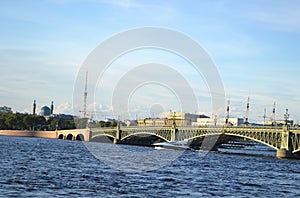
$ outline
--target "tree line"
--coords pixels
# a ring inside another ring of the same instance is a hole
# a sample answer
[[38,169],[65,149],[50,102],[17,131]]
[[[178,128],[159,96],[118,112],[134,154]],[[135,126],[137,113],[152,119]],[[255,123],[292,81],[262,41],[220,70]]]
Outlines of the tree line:
[[80,118],[75,120],[73,119],[69,119],[53,117],[50,117],[47,119],[43,116],[34,115],[25,113],[0,112],[0,130],[21,130],[44,131],[49,131],[60,130],[80,128],[93,127],[113,127],[117,126],[117,121],[110,122],[106,122],[102,121],[98,122],[97,121],[89,122],[87,118]]

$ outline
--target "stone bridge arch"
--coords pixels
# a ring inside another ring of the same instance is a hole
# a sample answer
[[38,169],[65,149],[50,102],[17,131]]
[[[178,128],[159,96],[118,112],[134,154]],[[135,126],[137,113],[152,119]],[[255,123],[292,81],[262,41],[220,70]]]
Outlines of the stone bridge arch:
[[77,134],[77,137],[76,135],[75,140],[80,141],[85,141],[84,135],[80,133],[81,134]]
[[58,139],[65,139],[65,136],[63,134],[59,134],[58,137]]
[[71,130],[60,130],[56,131],[56,138],[59,139],[73,140],[84,141],[89,141],[90,139],[90,133],[88,129],[73,129]]
[[66,137],[67,140],[73,140],[74,137],[73,134],[69,133]]

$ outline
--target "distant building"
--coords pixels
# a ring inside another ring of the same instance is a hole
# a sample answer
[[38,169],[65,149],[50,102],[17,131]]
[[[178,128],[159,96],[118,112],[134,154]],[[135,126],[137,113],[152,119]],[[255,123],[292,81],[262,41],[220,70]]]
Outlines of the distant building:
[[203,115],[198,114],[182,113],[169,113],[167,118],[151,118],[139,119],[137,124],[139,125],[137,126],[172,126],[175,120],[175,124],[178,126],[181,126],[192,125],[193,122],[196,122],[198,118],[208,118],[208,116],[201,114]]
[[73,120],[75,117],[73,115],[61,114],[53,114],[49,117],[56,118],[66,120]]
[[[285,120],[274,120],[276,121],[271,120],[267,122],[266,121],[266,125],[273,126],[280,126],[285,125],[286,120],[285,122]],[[292,120],[288,120],[287,119],[287,124],[291,126],[294,124],[294,121]]]
[[184,126],[188,125],[192,125],[193,122],[197,122],[197,119],[202,118],[209,118],[209,117],[203,114],[199,114],[181,113],[169,113],[167,119],[167,125],[172,125],[175,120],[176,125],[178,126],[182,125]]
[[0,107],[0,113],[13,113],[12,108],[11,107],[3,106],[4,107]]
[[[228,120],[228,124],[232,126],[243,126],[245,125],[245,121],[244,118],[229,118]],[[222,123],[225,123],[226,121],[226,119],[225,118],[218,120]],[[248,125],[250,125],[252,124],[248,122]]]
[[40,111],[40,116],[50,116],[51,115],[51,111],[49,107],[47,106],[43,106]]
[[137,126],[137,121],[135,120],[125,120],[124,122],[126,126]]
[[138,126],[165,126],[167,123],[167,118],[146,118],[144,119],[139,119],[137,123]]
[[[198,118],[197,121],[192,123],[193,126],[217,126],[224,125],[226,120],[225,118],[221,118],[217,119],[208,117],[209,118]],[[242,118],[229,118],[228,120],[228,124],[232,126],[242,126],[244,123],[244,119]]]
[[112,122],[117,121],[115,119],[111,118],[106,118],[102,121],[107,122]]
[[[53,116],[54,114],[54,105],[52,100],[50,108],[47,106],[43,106],[40,111],[40,114],[38,115],[46,117],[46,119],[49,119],[50,116],[55,117]],[[35,115],[36,102],[34,99],[33,110],[33,114]],[[61,115],[65,115],[63,114],[58,114]]]

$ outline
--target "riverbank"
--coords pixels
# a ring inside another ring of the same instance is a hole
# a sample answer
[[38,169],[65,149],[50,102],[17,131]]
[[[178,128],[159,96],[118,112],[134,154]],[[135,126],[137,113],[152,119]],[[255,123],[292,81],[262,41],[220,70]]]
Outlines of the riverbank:
[[38,131],[20,130],[0,130],[0,135],[3,136],[11,136],[24,137],[28,137],[45,138],[49,138],[56,139],[57,137],[57,131]]

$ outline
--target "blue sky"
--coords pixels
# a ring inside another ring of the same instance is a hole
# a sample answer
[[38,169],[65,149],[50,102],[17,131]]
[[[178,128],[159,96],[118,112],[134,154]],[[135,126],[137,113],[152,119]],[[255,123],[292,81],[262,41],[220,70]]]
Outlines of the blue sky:
[[[55,100],[56,112],[72,113],[72,98],[74,82],[81,65],[90,52],[103,41],[116,33],[133,28],[148,26],[163,27],[182,32],[197,41],[209,54],[214,61],[220,73],[225,89],[226,98],[231,99],[232,115],[243,117],[247,99],[250,95],[251,103],[250,120],[260,121],[265,107],[270,117],[273,101],[277,103],[277,117],[282,119],[285,108],[289,108],[292,120],[300,121],[300,93],[298,87],[299,82],[300,44],[300,1],[278,1],[237,1],[226,0],[220,1],[158,1],[84,0],[28,0],[20,1],[10,0],[0,2],[0,66],[1,70],[0,89],[0,106],[11,106],[15,111],[30,112],[33,99],[37,99],[38,107],[50,104],[51,100]],[[204,85],[202,81],[193,80],[191,75],[191,83],[199,96],[200,104],[204,88],[198,88]],[[106,110],[111,108],[108,100],[103,99],[99,96],[97,103],[98,110]],[[107,82],[120,70],[117,66],[111,70],[112,74],[107,76]],[[142,103],[136,106],[137,110],[143,112],[148,107]],[[210,110],[203,104],[203,112],[209,114]],[[136,55],[141,58],[143,53]]]

